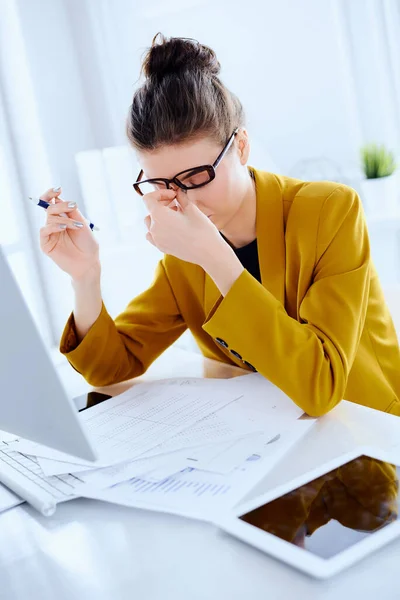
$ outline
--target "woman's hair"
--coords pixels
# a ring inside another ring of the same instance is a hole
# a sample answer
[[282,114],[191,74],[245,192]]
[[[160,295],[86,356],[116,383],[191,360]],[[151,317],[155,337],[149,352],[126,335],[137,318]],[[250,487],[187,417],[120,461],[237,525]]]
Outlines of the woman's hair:
[[142,70],[146,80],[135,93],[130,107],[126,125],[127,136],[133,147],[139,150],[151,150],[166,145],[189,141],[196,138],[209,136],[223,146],[236,127],[243,127],[245,118],[242,105],[236,96],[226,88],[219,78],[220,64],[214,51],[194,40],[185,38],[173,38],[167,39],[160,33],[154,37],[152,44],[143,61]]

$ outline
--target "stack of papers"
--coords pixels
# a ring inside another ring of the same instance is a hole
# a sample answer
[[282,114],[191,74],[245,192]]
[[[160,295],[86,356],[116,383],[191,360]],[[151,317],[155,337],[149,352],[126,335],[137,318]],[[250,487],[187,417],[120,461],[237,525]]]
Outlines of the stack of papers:
[[254,487],[282,457],[313,425],[314,420],[298,420],[303,413],[284,393],[258,374],[251,374],[229,380],[191,379],[171,379],[139,384],[119,395],[84,411],[79,414],[99,453],[99,459],[92,463],[23,439],[9,442],[9,448],[35,460],[43,475],[49,478],[73,475],[75,497],[80,496],[131,506],[175,513],[202,519],[211,519],[214,511],[232,507]]

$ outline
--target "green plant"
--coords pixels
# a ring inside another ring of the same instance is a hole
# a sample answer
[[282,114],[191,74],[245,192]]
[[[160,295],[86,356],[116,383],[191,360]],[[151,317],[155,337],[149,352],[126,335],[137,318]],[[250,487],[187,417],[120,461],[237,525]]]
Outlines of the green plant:
[[375,143],[371,143],[361,147],[361,154],[363,166],[363,169],[367,179],[372,179],[384,177],[391,175],[397,167],[394,154],[393,152],[386,149],[383,145],[379,146]]

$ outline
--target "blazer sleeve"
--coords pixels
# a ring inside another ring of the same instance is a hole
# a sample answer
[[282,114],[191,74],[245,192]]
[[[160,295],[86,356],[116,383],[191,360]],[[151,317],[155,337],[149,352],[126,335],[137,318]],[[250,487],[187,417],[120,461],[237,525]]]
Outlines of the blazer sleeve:
[[214,306],[202,328],[215,338],[222,338],[259,372],[283,391],[300,407],[311,416],[319,416],[329,411],[343,399],[349,372],[355,358],[365,321],[369,291],[370,275],[370,244],[361,201],[354,190],[346,186],[339,186],[324,201],[321,208],[313,279],[299,307],[299,320],[293,319],[287,314],[283,305],[246,270],[240,275],[224,298],[220,298]]
[[163,259],[158,263],[152,285],[144,292],[131,301],[125,310],[113,320],[107,311],[104,302],[99,316],[81,342],[78,345],[73,312],[69,317],[63,332],[60,343],[60,352],[65,355],[75,370],[82,374],[88,383],[94,386],[108,385],[142,375],[153,361],[185,331],[187,327],[180,312],[166,272]]

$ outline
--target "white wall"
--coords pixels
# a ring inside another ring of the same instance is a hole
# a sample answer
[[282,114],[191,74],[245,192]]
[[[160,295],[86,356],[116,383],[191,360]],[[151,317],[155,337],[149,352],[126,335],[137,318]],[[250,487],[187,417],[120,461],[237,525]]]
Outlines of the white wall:
[[326,156],[347,169],[358,164],[359,145],[370,139],[383,140],[400,152],[400,112],[396,104],[395,91],[400,92],[400,45],[394,30],[400,11],[397,0],[324,0],[247,0],[150,0],[37,0],[33,2],[16,0],[18,7],[49,156],[56,179],[67,181],[72,195],[78,199],[80,194],[73,158],[76,152],[92,148],[101,148],[125,143],[124,122],[131,97],[138,81],[141,58],[155,33],[196,38],[214,48],[222,64],[222,78],[229,87],[239,95],[247,112],[249,129],[285,173],[302,158]]
[[[241,99],[247,112],[249,129],[254,136],[265,145],[274,160],[285,171],[301,158],[325,155],[344,165],[357,160],[358,155],[357,120],[347,87],[348,82],[343,73],[343,57],[338,32],[337,3],[308,0],[297,2],[290,0],[272,1],[250,0],[245,3],[241,0],[193,2],[155,2],[138,4],[127,0],[122,0],[112,6],[108,5],[119,31],[119,48],[114,48],[115,68],[123,77],[118,83],[118,90],[125,102],[131,97],[136,76],[139,72],[140,56],[159,30],[168,35],[193,37],[215,49],[222,65],[222,79]],[[125,106],[121,101],[120,108],[123,118]],[[121,131],[121,144],[124,139]]]
[[[247,0],[117,0],[10,0],[17,6],[42,137],[40,145],[49,185],[63,185],[65,199],[76,199],[84,212],[85,208],[75,157],[79,152],[126,144],[124,129],[126,114],[138,79],[141,58],[155,33],[196,38],[214,48],[222,64],[222,79],[241,98],[248,116],[248,127],[256,147],[253,164],[258,167],[294,175],[293,168],[302,159],[322,157],[332,160],[345,172],[357,168],[360,145],[376,135],[399,150],[400,128],[396,91],[400,90],[399,51],[389,55],[385,40],[390,41],[390,48],[398,47],[399,37],[393,28],[398,21],[398,3],[394,0],[377,1],[371,0]],[[47,265],[42,271],[48,282],[53,330],[60,332],[71,306],[72,293],[68,278]],[[35,157],[25,151],[26,144],[22,137],[17,149],[22,192],[26,196],[42,192],[42,178],[24,177],[26,163],[33,166]],[[392,236],[381,256],[386,266],[398,260],[398,239]],[[90,206],[90,217],[101,224],[104,206]],[[137,268],[130,258],[126,263],[127,275]],[[126,299],[116,297],[113,305],[122,309]],[[385,279],[391,280],[395,267],[386,267]]]

